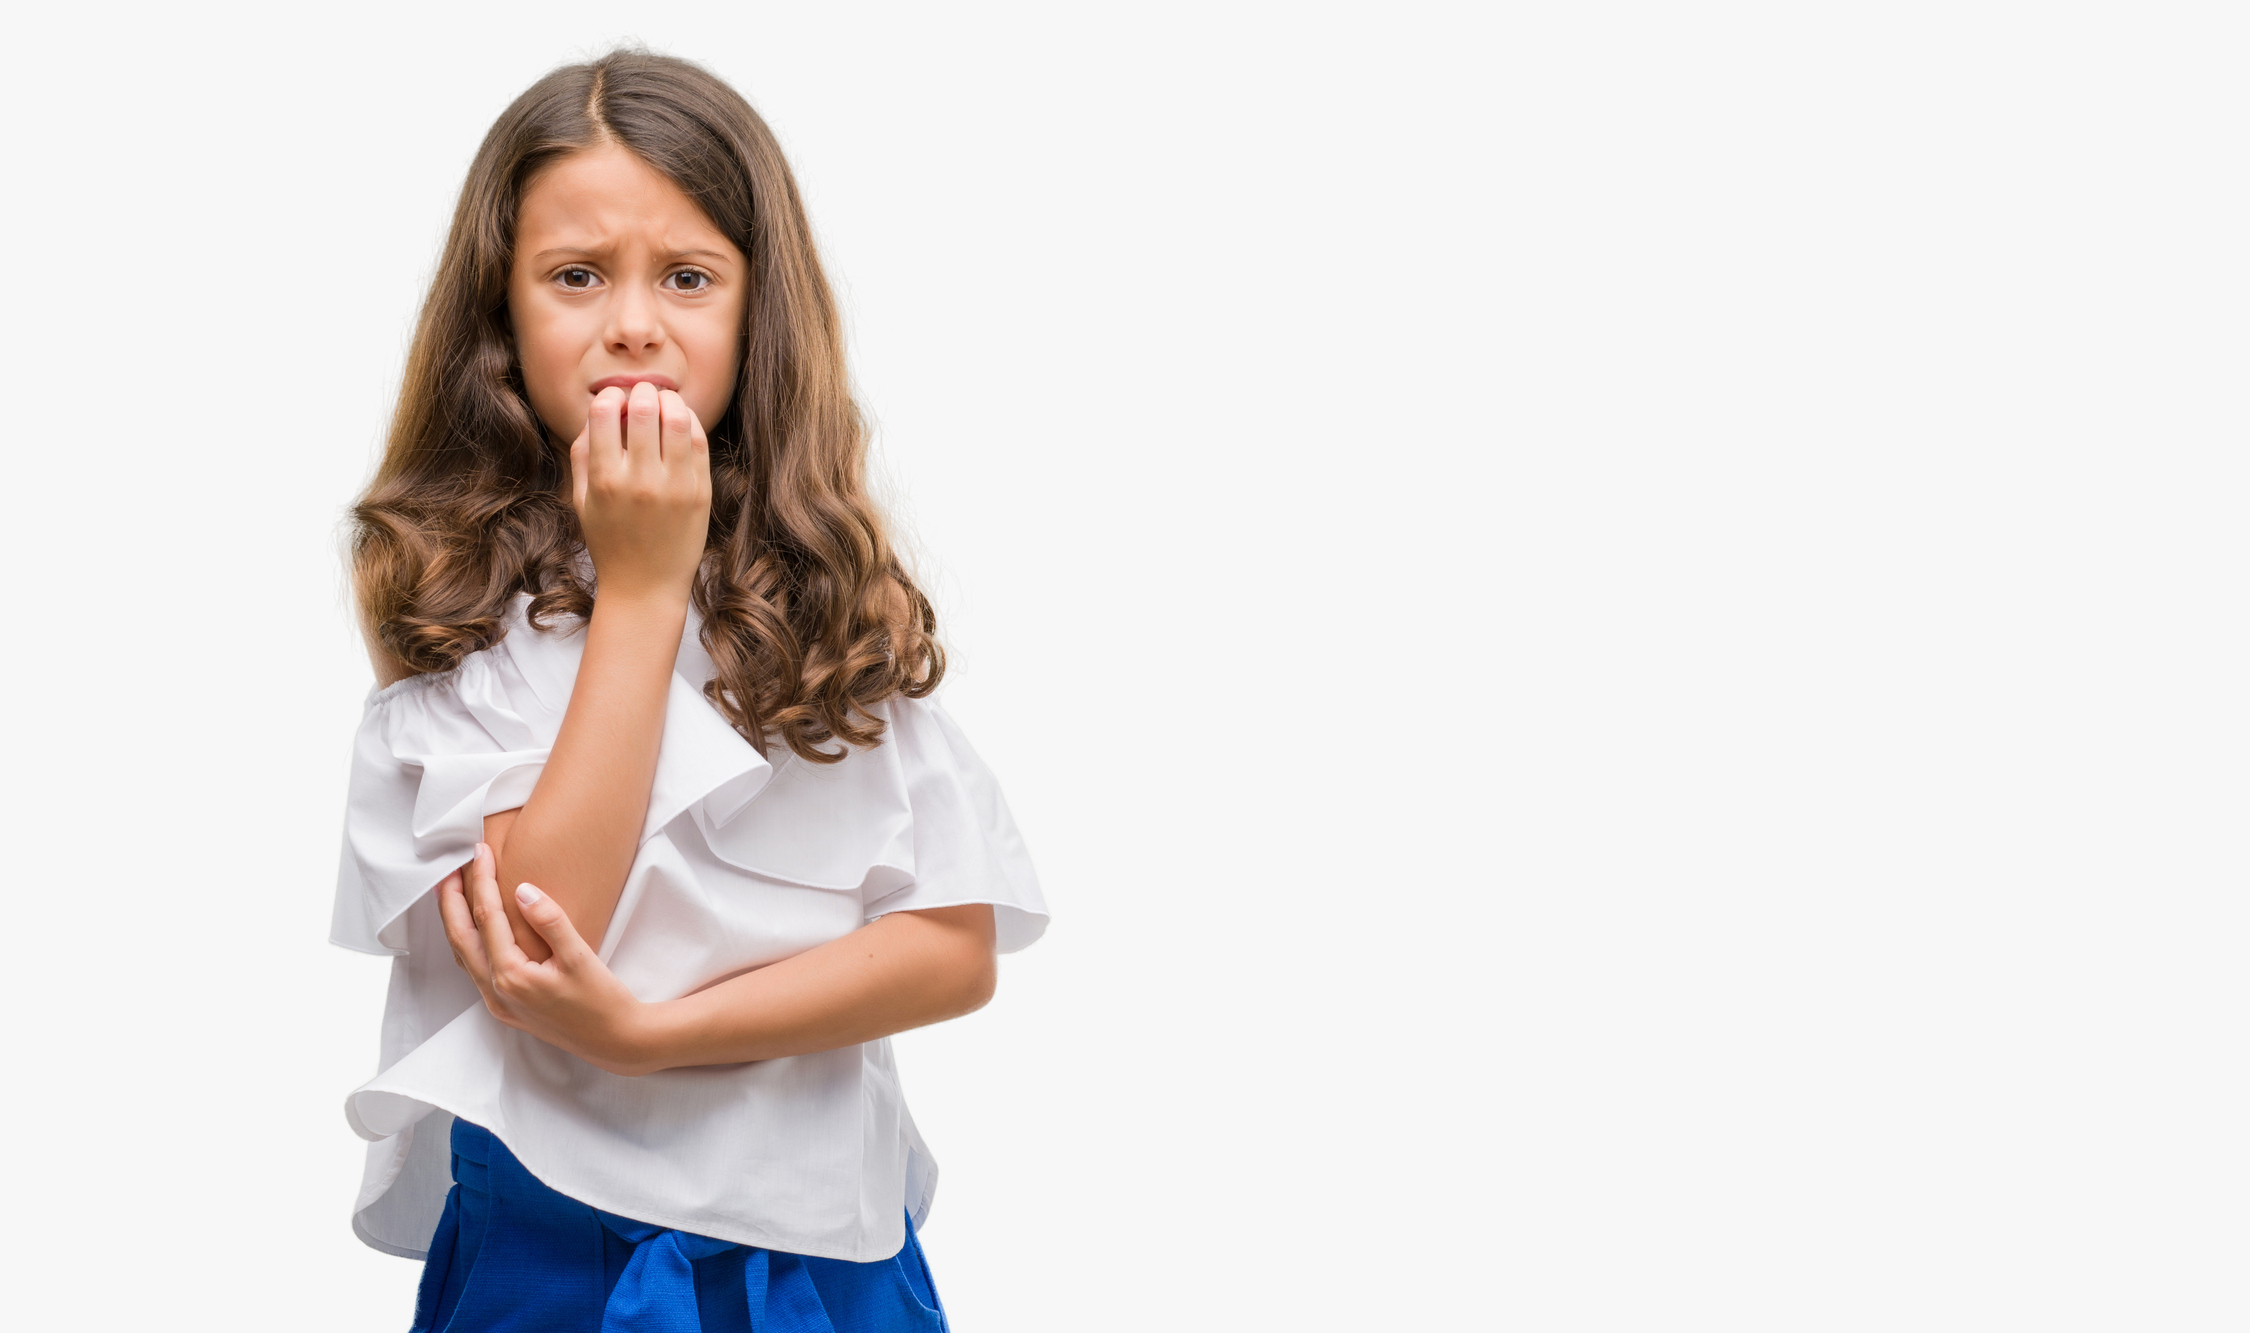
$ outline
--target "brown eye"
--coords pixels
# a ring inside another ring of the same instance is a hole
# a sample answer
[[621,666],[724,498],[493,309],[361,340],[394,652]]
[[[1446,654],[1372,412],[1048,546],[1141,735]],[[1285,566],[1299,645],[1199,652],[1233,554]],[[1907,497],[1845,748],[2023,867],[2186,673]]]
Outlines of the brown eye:
[[687,292],[695,292],[703,290],[710,285],[711,280],[707,274],[692,270],[684,270],[671,276],[679,284],[678,289]]
[[567,268],[557,275],[566,288],[574,290],[583,290],[590,286],[594,278],[590,271],[580,268]]

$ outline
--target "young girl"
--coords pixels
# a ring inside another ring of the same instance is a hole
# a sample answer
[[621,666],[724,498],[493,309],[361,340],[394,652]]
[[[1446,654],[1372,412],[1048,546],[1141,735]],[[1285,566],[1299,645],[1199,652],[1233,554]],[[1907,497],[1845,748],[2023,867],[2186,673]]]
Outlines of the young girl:
[[356,743],[333,939],[394,958],[379,1074],[347,1099],[351,1126],[372,1143],[354,1229],[372,1247],[426,1260],[416,1330],[943,1329],[945,1320],[914,1234],[928,1213],[937,1171],[903,1103],[887,1035],[976,1010],[993,993],[996,955],[1036,940],[1047,918],[1039,887],[997,784],[931,695],[944,671],[931,608],[893,553],[865,487],[864,429],[848,392],[838,317],[788,167],[764,122],[723,82],[685,61],[626,51],[546,76],[498,118],[471,167],[411,352],[387,454],[355,513],[354,578],[377,678]]

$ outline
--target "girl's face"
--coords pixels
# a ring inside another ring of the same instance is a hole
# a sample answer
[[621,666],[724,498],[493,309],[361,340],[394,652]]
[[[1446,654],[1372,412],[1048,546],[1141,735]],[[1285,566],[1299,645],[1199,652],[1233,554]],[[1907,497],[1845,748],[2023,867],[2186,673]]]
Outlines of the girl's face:
[[748,267],[744,256],[679,187],[622,146],[605,143],[564,157],[534,178],[521,201],[508,301],[524,383],[535,413],[557,441],[572,441],[584,427],[595,395],[612,384],[628,390],[643,379],[678,392],[708,430],[725,412],[734,390],[746,307]]

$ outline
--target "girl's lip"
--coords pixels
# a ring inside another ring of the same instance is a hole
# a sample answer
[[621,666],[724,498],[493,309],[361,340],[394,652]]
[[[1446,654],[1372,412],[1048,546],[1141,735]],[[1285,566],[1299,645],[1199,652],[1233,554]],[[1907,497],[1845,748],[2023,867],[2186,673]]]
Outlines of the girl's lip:
[[617,387],[629,393],[635,384],[646,382],[652,384],[661,390],[679,391],[677,383],[669,377],[661,374],[614,375],[595,382],[589,388],[589,394],[598,395],[604,388]]

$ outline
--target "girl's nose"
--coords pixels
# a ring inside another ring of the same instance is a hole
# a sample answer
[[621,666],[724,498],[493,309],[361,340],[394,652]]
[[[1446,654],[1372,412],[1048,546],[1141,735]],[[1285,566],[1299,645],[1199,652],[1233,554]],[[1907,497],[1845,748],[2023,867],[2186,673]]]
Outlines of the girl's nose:
[[609,319],[604,338],[612,351],[625,354],[637,354],[660,347],[664,338],[658,302],[637,283],[620,283],[608,308]]

